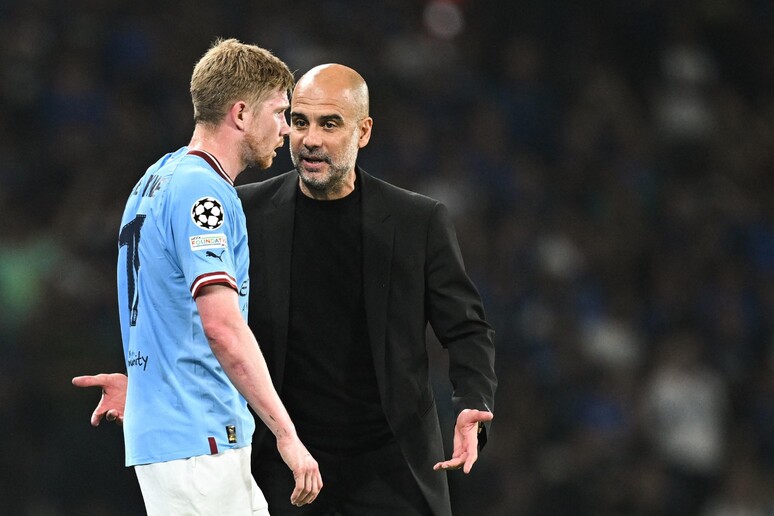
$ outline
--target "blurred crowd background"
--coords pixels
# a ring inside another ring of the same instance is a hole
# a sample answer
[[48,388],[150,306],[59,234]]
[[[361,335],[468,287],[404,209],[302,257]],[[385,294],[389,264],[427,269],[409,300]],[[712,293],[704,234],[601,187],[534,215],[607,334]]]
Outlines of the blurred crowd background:
[[[115,270],[117,228],[126,196],[148,164],[188,142],[193,126],[188,84],[193,65],[218,35],[269,47],[299,75],[315,64],[339,61],[360,71],[371,87],[373,137],[359,164],[378,177],[446,202],[453,215],[468,269],[479,288],[497,337],[499,388],[490,442],[470,476],[450,472],[457,516],[613,515],[753,516],[774,514],[774,65],[774,4],[769,0],[598,0],[591,2],[548,0],[327,0],[120,1],[1,0],[0,5],[0,353],[0,515],[138,515],[144,511],[133,472],[124,468],[121,429],[109,424],[94,430],[87,422],[100,393],[71,387],[72,375],[124,370],[116,311]],[[443,429],[452,429],[443,351],[430,336]],[[239,181],[256,181],[291,168],[285,146],[269,173],[247,172]]]

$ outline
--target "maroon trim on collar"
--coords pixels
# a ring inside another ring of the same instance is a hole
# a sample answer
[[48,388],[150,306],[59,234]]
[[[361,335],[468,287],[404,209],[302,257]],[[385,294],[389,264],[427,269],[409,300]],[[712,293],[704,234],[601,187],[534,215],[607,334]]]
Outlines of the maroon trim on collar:
[[195,155],[203,159],[222,177],[232,186],[234,186],[234,182],[228,175],[223,168],[219,162],[216,157],[206,151],[200,150],[189,150],[187,154]]

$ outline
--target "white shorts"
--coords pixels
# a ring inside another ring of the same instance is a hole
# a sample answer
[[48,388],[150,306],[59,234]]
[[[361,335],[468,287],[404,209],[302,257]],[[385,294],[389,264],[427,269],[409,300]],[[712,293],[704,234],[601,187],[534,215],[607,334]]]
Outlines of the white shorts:
[[268,505],[263,494],[253,479],[250,468],[251,445],[213,455],[205,455],[172,461],[135,466],[135,471],[139,482],[148,516],[223,516],[269,516]]

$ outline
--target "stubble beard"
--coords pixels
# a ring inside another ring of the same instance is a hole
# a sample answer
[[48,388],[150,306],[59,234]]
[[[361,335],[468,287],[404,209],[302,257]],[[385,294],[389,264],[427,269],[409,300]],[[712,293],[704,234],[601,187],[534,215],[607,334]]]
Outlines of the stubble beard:
[[258,143],[252,135],[245,135],[245,136],[241,144],[241,158],[244,163],[246,168],[251,167],[255,167],[264,170],[269,168],[273,161],[273,150],[267,155],[261,155]]
[[311,176],[305,172],[300,164],[296,164],[296,169],[304,185],[311,190],[321,193],[334,193],[341,187],[348,169],[344,168],[334,167],[332,164],[328,163],[329,172],[322,177],[317,177]]

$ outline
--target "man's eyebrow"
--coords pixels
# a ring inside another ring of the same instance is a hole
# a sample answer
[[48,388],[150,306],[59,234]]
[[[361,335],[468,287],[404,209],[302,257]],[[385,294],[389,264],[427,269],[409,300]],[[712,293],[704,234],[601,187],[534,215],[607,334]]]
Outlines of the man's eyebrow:
[[[318,123],[323,124],[329,121],[343,123],[344,120],[342,116],[338,114],[331,114],[327,115],[322,115],[317,118]],[[300,119],[308,121],[308,117],[304,114],[293,111],[291,111],[290,116],[294,119]]]
[[343,117],[337,114],[332,114],[328,115],[323,115],[318,118],[318,119],[321,124],[330,121],[342,123],[343,121]]

